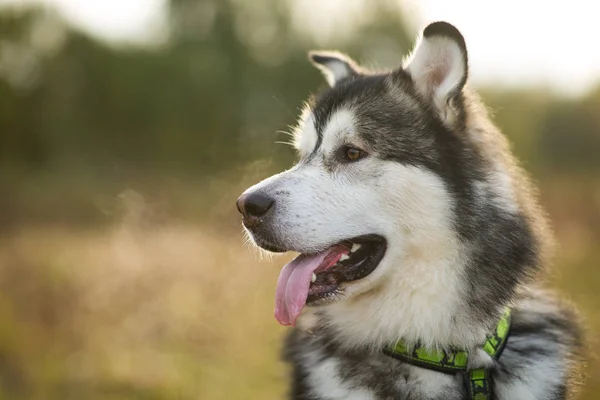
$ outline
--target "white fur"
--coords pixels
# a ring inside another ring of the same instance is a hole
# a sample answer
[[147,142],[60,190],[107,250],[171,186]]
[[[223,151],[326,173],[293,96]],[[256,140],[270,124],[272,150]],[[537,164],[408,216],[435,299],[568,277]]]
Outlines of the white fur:
[[[373,392],[367,389],[358,387],[351,387],[348,383],[341,380],[339,374],[339,368],[338,361],[334,358],[327,358],[317,352],[311,352],[307,354],[303,364],[305,368],[309,373],[308,380],[312,391],[316,398],[327,400],[370,400],[376,398]],[[438,398],[450,392],[452,392],[456,384],[454,376],[441,373],[417,367],[409,366],[412,381],[410,382],[411,390],[424,398]],[[407,382],[399,376],[397,383],[398,387],[407,386]]]
[[456,89],[467,72],[465,68],[464,57],[457,43],[452,39],[440,36],[435,36],[430,38],[422,38],[411,55],[405,63],[405,67],[411,75],[419,91],[426,99],[431,100],[447,123],[452,124],[454,120],[454,113],[449,109],[447,100],[450,93]]
[[350,109],[342,108],[331,115],[331,116],[323,132],[323,139],[322,148],[324,153],[326,154],[336,150],[340,145],[352,143],[354,137],[355,139],[356,131],[354,121],[354,114]]
[[560,387],[565,381],[565,365],[554,356],[539,358],[531,358],[528,362],[527,368],[523,373],[519,375],[519,379],[513,379],[502,384],[497,385],[498,396],[499,400],[525,399],[532,400],[543,400],[549,398],[549,387]]
[[329,85],[333,87],[340,81],[352,75],[355,67],[353,61],[343,54],[336,52],[323,52],[319,54],[327,57],[327,61],[323,63],[314,63],[324,75]]
[[490,355],[483,350],[483,348],[477,348],[469,352],[468,362],[468,366],[470,369],[479,368],[488,368],[493,366],[494,361]]
[[513,181],[508,172],[499,166],[492,172],[489,181],[490,188],[495,188],[496,192],[496,196],[492,200],[499,208],[509,213],[514,214],[518,213],[518,204],[513,188]]
[[339,378],[338,365],[337,361],[333,358],[323,360],[313,359],[310,370],[310,374],[308,378],[315,395],[320,399],[329,400],[371,400],[375,398],[372,392],[365,389],[350,387]]
[[518,203],[515,196],[513,188],[513,182],[510,176],[504,168],[498,166],[489,173],[485,180],[475,182],[475,188],[479,201],[483,204],[487,204],[490,202],[495,205],[498,209],[513,215],[519,213]]
[[342,62],[336,60],[336,61],[327,64],[327,69],[326,78],[329,84],[333,86],[339,81],[349,76],[350,72],[346,65]]
[[414,387],[413,391],[418,393],[423,398],[431,399],[442,398],[450,392],[455,385],[455,380],[454,376],[418,367],[411,366],[411,376],[414,380],[410,384]]
[[[306,382],[314,398],[362,400],[375,399],[377,385],[360,382],[362,370],[353,369],[356,360],[343,356],[354,354],[349,349],[361,351],[365,359],[364,367],[384,372],[393,359],[381,354],[381,348],[399,339],[433,348],[457,347],[470,350],[469,366],[478,368],[499,362],[507,371],[519,371],[519,377],[499,369],[494,384],[499,399],[543,399],[566,381],[569,350],[567,346],[544,336],[513,335],[499,361],[494,360],[480,348],[490,328],[470,320],[464,309],[468,281],[465,277],[467,259],[470,249],[458,239],[453,223],[455,205],[442,179],[429,169],[380,159],[361,143],[355,124],[357,120],[352,108],[342,108],[332,115],[324,128],[321,147],[317,150],[318,137],[311,113],[306,110],[295,133],[295,144],[303,159],[291,169],[269,178],[247,190],[261,192],[275,199],[275,206],[268,217],[269,233],[278,240],[277,246],[302,253],[315,253],[345,239],[368,234],[377,234],[386,238],[388,247],[385,255],[376,269],[363,279],[342,284],[342,293],[334,296],[333,302],[317,307],[306,307],[297,322],[298,334],[305,335],[319,324],[328,324],[326,332],[335,338],[335,353],[318,347],[322,345],[317,337],[304,336],[300,353],[294,350],[295,363],[307,377]],[[461,84],[466,75],[464,58],[457,43],[448,38],[436,36],[420,42],[406,66],[422,96],[435,105],[445,123],[452,124],[456,115],[448,96]],[[398,376],[381,376],[388,388],[397,385],[398,392],[412,398],[460,398],[463,386],[462,378],[406,365]],[[498,161],[475,186],[477,197],[481,204],[493,204],[506,213],[518,213],[517,191],[509,171]],[[339,147],[348,144],[363,148],[370,155],[358,162],[342,163],[335,159]],[[345,77],[343,58],[319,67],[330,76],[331,85]],[[536,347],[548,349],[548,354],[527,358],[519,348],[527,349],[537,339]],[[521,308],[545,312],[544,305],[521,304]],[[402,90],[392,88],[389,93],[402,100]],[[362,352],[369,345],[374,353]],[[551,306],[546,313],[557,314]]]
[[[341,379],[339,361],[334,357],[328,357],[321,353],[321,349],[315,348],[304,352],[302,362],[303,369],[308,372],[308,382],[311,389],[311,393],[315,398],[327,400],[370,400],[376,398],[375,394],[370,390]],[[396,384],[400,391],[409,391],[421,398],[439,398],[446,394],[455,392],[456,381],[454,376],[413,366],[406,366],[411,378],[410,383],[399,374]]]
[[[548,341],[542,336],[537,337],[525,336],[517,337],[513,335],[508,346],[502,356],[505,360],[513,358],[511,352],[517,351],[516,357],[520,357],[518,349],[531,347],[544,348],[548,350],[546,354],[528,358],[524,363],[519,363],[518,367],[523,368],[517,379],[506,379],[506,382],[499,380],[498,385],[498,396],[500,400],[521,399],[540,400],[549,398],[549,388],[557,388],[567,381],[567,377],[569,365],[569,349],[563,344]],[[524,309],[532,309],[550,315],[557,315],[556,303],[549,301],[541,291],[528,289],[532,297],[521,300],[518,306]]]
[[[481,341],[485,335],[485,330],[468,332],[461,328],[463,321],[452,321],[456,316],[463,290],[460,275],[464,267],[460,245],[450,224],[450,205],[443,183],[433,174],[420,168],[390,163],[383,163],[377,167],[383,174],[377,186],[381,189],[378,195],[372,193],[370,197],[382,197],[371,210],[370,218],[378,217],[380,229],[373,232],[383,234],[389,240],[387,253],[376,270],[364,279],[348,284],[345,288],[346,295],[351,298],[361,294],[359,301],[342,301],[323,307],[339,337],[350,345],[371,345],[378,347],[400,338],[410,341],[427,340],[425,344],[432,347],[451,344],[463,347]],[[310,308],[305,311],[311,313],[321,308]]]
[[314,117],[309,107],[305,107],[299,120],[298,126],[294,129],[293,138],[293,142],[294,146],[299,153],[304,156],[310,154],[316,145],[318,137],[314,122]]
[[[388,240],[388,250],[375,271],[364,279],[346,284],[344,288],[344,300],[320,307],[307,307],[304,312],[309,314],[318,310],[325,312],[332,326],[349,347],[367,344],[377,347],[401,338],[411,341],[427,340],[426,345],[467,347],[483,341],[486,332],[482,326],[481,331],[468,331],[463,328],[466,322],[455,316],[464,293],[460,276],[464,268],[463,251],[451,225],[452,203],[442,180],[431,172],[422,168],[384,161],[374,157],[368,157],[356,163],[338,165],[334,171],[328,171],[323,164],[323,157],[331,157],[339,146],[356,140],[353,114],[351,109],[342,109],[333,114],[325,128],[320,156],[300,163],[290,170],[270,178],[249,189],[273,193],[280,191],[290,192],[288,196],[277,199],[277,212],[272,216],[274,226],[278,227],[277,236],[285,247],[303,253],[319,251],[332,244],[353,237],[368,234],[380,234]],[[303,314],[299,322],[300,327],[311,324],[302,322]],[[311,132],[305,128],[301,132]]]

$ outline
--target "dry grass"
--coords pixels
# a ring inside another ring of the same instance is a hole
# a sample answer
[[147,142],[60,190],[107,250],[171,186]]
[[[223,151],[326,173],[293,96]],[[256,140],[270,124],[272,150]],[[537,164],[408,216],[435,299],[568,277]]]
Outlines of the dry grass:
[[194,227],[180,225],[145,230],[121,227],[89,232],[60,229],[24,229],[4,239],[0,252],[1,275],[0,316],[0,376],[9,380],[10,398],[67,398],[214,399],[251,398],[270,399],[281,398],[285,371],[278,360],[281,331],[272,316],[274,286],[278,267],[243,248],[241,235],[225,235]]
[[[123,225],[86,230],[56,227],[22,227],[0,238],[0,398],[18,399],[275,399],[284,396],[287,371],[278,358],[284,329],[277,325],[272,316],[274,288],[279,268],[285,260],[283,256],[271,261],[246,248],[239,230],[219,231],[214,227],[179,224],[146,225],[127,222]],[[594,312],[600,300],[600,273],[597,269],[600,253],[595,249],[594,224],[590,224],[590,208],[565,208],[560,194],[556,196],[550,197],[552,209],[567,211],[553,214],[563,245],[557,271],[552,282],[579,305],[588,321],[592,334],[600,329],[600,317]],[[590,379],[584,399],[595,399],[600,392],[600,363],[593,357],[587,369]]]

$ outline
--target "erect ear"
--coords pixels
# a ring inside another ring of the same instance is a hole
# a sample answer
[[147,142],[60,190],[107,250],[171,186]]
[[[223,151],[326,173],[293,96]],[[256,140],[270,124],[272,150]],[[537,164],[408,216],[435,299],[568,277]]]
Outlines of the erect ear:
[[313,51],[309,53],[309,58],[316,67],[319,68],[326,78],[330,86],[334,86],[342,80],[352,76],[357,76],[360,72],[359,68],[355,62],[347,56],[337,52],[325,51]]
[[452,25],[446,22],[436,22],[427,26],[424,30],[422,36],[415,49],[405,64],[405,70],[408,71],[421,95],[427,100],[432,101],[440,113],[443,119],[447,120],[451,115],[452,107],[458,107],[454,100],[460,98],[468,76],[468,57],[465,42],[461,33]]

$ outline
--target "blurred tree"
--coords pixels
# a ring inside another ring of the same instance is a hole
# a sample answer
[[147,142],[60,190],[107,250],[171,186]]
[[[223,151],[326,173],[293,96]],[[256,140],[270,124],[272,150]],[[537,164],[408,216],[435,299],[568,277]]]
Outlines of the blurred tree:
[[596,173],[600,168],[600,116],[598,112],[600,104],[600,90],[579,100],[557,100],[547,108],[540,135],[538,151],[544,155],[543,166],[556,172],[575,171],[582,173]]
[[[20,192],[16,184],[34,179],[69,179],[71,175],[88,174],[96,179],[119,180],[155,179],[156,175],[207,177],[261,159],[271,160],[274,170],[290,164],[294,156],[290,148],[273,143],[290,139],[281,132],[294,123],[303,101],[325,81],[306,59],[306,51],[315,48],[338,48],[360,60],[376,60],[382,68],[398,65],[413,39],[396,0],[357,1],[346,4],[344,16],[335,15],[325,2],[314,0],[300,2],[276,0],[171,0],[168,4],[168,40],[149,47],[107,45],[68,26],[55,13],[41,8],[2,8],[0,20],[0,177],[12,176],[10,192]],[[516,144],[517,151],[536,168],[552,164],[564,170],[598,167],[599,122],[596,112],[600,103],[598,91],[583,99],[563,100],[544,91],[500,91],[496,88],[484,91],[499,124]]]
[[[294,121],[301,103],[308,95],[308,89],[323,84],[319,74],[309,66],[305,56],[307,50],[315,46],[316,38],[297,30],[292,22],[292,3],[273,0],[259,0],[251,3],[232,0],[172,0],[170,4],[170,30],[168,43],[154,48],[108,47],[64,25],[56,16],[40,9],[14,10],[2,14],[1,55],[4,67],[0,89],[2,136],[0,162],[7,164],[19,163],[25,168],[103,168],[108,171],[114,167],[152,172],[174,169],[193,169],[196,174],[209,173],[245,163],[260,157],[272,158],[276,163],[290,163],[292,152],[271,145],[277,138],[273,133]],[[345,43],[344,49],[359,56],[377,47],[382,52],[393,52],[398,60],[406,48],[409,39],[397,9],[391,14],[391,3],[365,4],[370,20],[376,18],[380,24],[360,25],[362,30],[331,37],[325,44]],[[42,57],[22,57],[23,62],[14,54],[32,52],[35,31],[44,20],[49,33],[60,31],[58,49]],[[26,86],[22,77],[30,69]],[[374,41],[382,42],[382,46],[371,46]],[[361,41],[353,40],[359,34]]]

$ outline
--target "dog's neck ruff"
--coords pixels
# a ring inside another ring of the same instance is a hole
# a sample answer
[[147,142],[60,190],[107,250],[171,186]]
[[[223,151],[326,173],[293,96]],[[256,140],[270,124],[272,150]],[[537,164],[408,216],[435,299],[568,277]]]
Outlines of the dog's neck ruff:
[[[492,382],[489,367],[479,367],[468,364],[469,355],[468,351],[455,349],[447,350],[430,350],[423,347],[409,347],[404,341],[399,341],[385,350],[384,353],[412,365],[449,374],[463,373],[465,377],[465,381],[470,399],[475,400],[492,400]],[[506,308],[492,333],[488,335],[482,349],[494,359],[499,359],[509,336],[511,323],[510,309]]]

